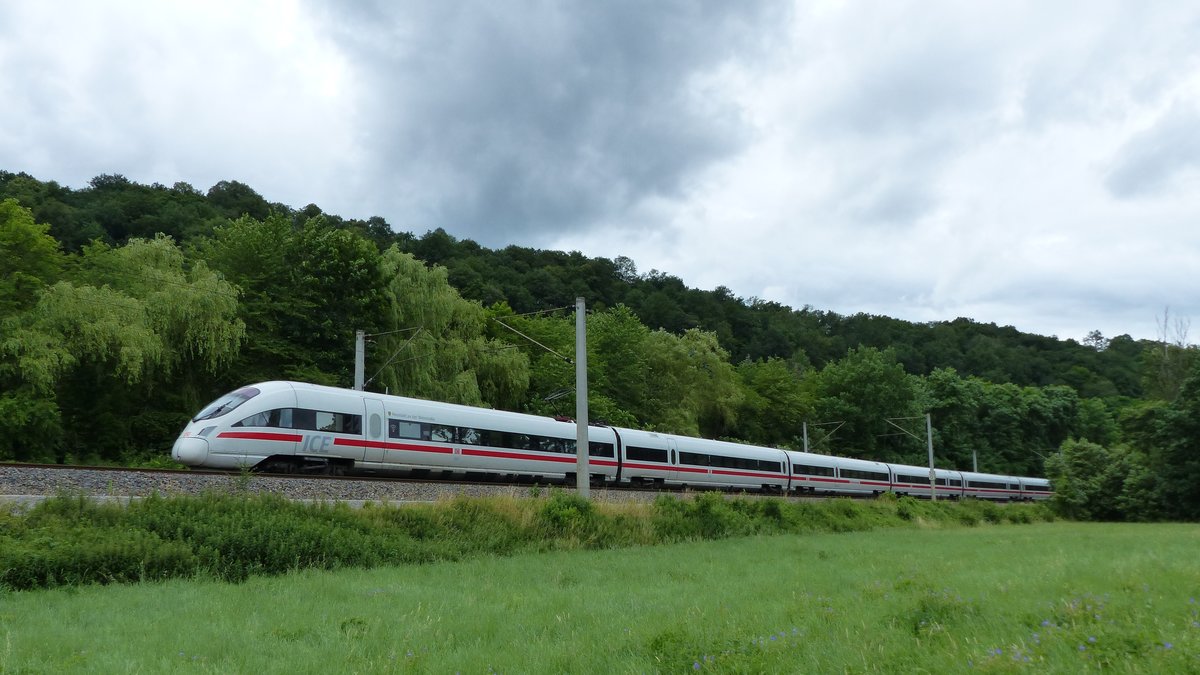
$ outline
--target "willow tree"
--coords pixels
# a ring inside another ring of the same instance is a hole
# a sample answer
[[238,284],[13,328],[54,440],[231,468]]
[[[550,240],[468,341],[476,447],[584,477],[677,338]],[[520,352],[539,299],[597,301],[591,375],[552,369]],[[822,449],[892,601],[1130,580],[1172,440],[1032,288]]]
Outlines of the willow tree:
[[49,233],[49,225],[36,223],[32,214],[29,210],[20,206],[15,199],[0,200],[0,268],[5,272],[0,277],[0,319],[29,308],[48,283],[53,283],[58,277],[65,258],[61,252],[59,244]]
[[529,384],[529,362],[524,354],[499,341],[488,338],[485,333],[486,313],[479,303],[465,300],[449,285],[446,268],[428,266],[394,246],[381,254],[380,267],[385,283],[385,299],[383,327],[371,340],[366,376],[370,381],[368,389],[432,400],[515,409],[520,406]]
[[[43,289],[33,307],[7,319],[0,349],[0,376],[7,386],[8,406],[30,412],[16,424],[33,427],[37,441],[18,447],[10,446],[7,451],[12,457],[86,456],[121,460],[129,451],[147,446],[163,448],[195,405],[195,397],[179,403],[197,373],[214,372],[235,355],[244,329],[235,316],[237,302],[234,289],[200,263],[187,270],[182,252],[168,237],[134,241],[115,249],[97,242],[84,250],[71,277]],[[50,413],[58,418],[58,430],[46,428]],[[4,437],[21,430],[3,429]]]
[[38,456],[56,444],[61,435],[61,422],[59,410],[52,400],[48,400],[23,378],[19,364],[10,351],[20,349],[17,332],[21,329],[21,316],[35,305],[46,288],[57,281],[66,258],[61,252],[58,242],[50,235],[48,225],[36,223],[32,213],[12,199],[0,200],[0,268],[5,271],[0,277],[0,458],[12,459]]

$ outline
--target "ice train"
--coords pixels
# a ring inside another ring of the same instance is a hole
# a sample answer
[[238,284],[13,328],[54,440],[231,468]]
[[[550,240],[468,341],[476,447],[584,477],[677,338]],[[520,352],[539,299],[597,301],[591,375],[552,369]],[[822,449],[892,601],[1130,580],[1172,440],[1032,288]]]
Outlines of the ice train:
[[[274,381],[247,386],[218,398],[192,418],[173,446],[172,457],[187,466],[224,469],[245,468],[277,473],[382,474],[441,476],[483,475],[514,480],[575,481],[576,423],[544,417],[294,382]],[[994,500],[1045,500],[1053,495],[1048,479],[935,469],[933,488],[928,467],[907,466],[597,425],[588,427],[590,480],[598,484],[635,484],[836,495],[868,495],[889,492],[924,497],[972,497]]]

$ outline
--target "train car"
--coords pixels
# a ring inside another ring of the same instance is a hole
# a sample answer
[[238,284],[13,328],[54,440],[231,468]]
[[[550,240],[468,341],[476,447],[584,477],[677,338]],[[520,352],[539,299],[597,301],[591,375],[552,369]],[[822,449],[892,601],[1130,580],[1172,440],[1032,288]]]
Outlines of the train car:
[[928,467],[893,464],[887,464],[892,474],[892,491],[901,495],[909,495],[919,497],[931,497],[935,491],[938,498],[946,498],[957,499],[963,495],[963,481],[961,472],[944,469],[934,469],[935,484],[931,490]]
[[798,479],[793,468],[793,482],[798,488],[802,484],[816,494],[837,494],[853,496],[870,495],[878,495],[891,489],[890,472],[886,464],[872,461],[837,457],[824,458],[832,461],[834,472],[832,476],[812,476],[809,472],[827,472],[828,463],[819,462],[807,453],[790,452],[795,467],[796,462],[800,462],[804,472]]
[[[197,415],[174,444],[173,457],[185,465],[218,468],[247,468],[286,473],[307,471],[338,474],[349,471],[424,474],[482,473],[503,476],[542,476],[553,479],[574,479],[576,430],[575,424],[542,417],[290,382],[267,382],[239,389],[216,400]],[[617,480],[619,467],[617,434],[607,427],[589,427],[589,470],[595,480]]]
[[678,449],[674,436],[644,431],[619,429],[614,432],[619,436],[622,462],[621,482],[638,484],[662,486],[676,481],[677,473],[674,467],[677,460]]
[[881,462],[843,458],[837,458],[837,476],[841,481],[838,487],[839,492],[854,494],[863,494],[878,495],[891,489],[891,474],[887,465]]
[[984,499],[1006,501],[1017,500],[1021,499],[1021,483],[1018,477],[969,472],[961,472],[963,480],[963,496]]
[[785,451],[791,466],[791,490],[797,493],[835,493],[837,487],[843,484],[843,479],[837,478],[837,468],[840,458],[798,451]]
[[1053,497],[1053,491],[1048,479],[1042,478],[1021,477],[1020,481],[1022,494],[1021,499],[1028,501],[1040,501],[1047,500]]
[[788,458],[784,450],[687,437],[674,437],[673,441],[679,454],[671,453],[675,472],[669,482],[696,487],[712,487],[732,489],[746,489],[783,493],[789,486]]

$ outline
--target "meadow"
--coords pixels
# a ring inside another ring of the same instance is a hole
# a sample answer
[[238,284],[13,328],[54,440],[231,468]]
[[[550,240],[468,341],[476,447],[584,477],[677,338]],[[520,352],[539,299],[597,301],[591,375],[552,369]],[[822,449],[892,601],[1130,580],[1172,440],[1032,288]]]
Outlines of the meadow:
[[574,547],[368,569],[304,569],[232,583],[210,578],[0,592],[0,672],[415,673],[835,672],[956,673],[1200,672],[1200,526],[1179,524],[1121,525],[1053,522],[950,527],[928,523],[858,532],[765,534],[603,550]]

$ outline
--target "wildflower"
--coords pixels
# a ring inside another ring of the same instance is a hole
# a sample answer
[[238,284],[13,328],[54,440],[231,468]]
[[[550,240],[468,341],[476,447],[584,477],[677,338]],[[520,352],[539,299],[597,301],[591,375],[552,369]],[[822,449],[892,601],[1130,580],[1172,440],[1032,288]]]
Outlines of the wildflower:
[[1041,626],[1043,627],[1047,627],[1051,625],[1051,624],[1050,620],[1046,619],[1041,622]]
[[1088,642],[1093,644],[1097,641],[1096,637],[1092,636],[1088,636]]
[[698,661],[693,663],[693,670],[697,670],[697,671],[701,669],[701,665]]
[[1086,651],[1086,647],[1084,645],[1080,644],[1078,647],[1078,650],[1082,652],[1082,651]]
[[995,648],[992,653],[998,656],[1002,654],[1003,653],[1001,648]]
[[1173,644],[1169,642],[1165,642],[1163,645],[1164,650],[1169,650],[1173,648]]

